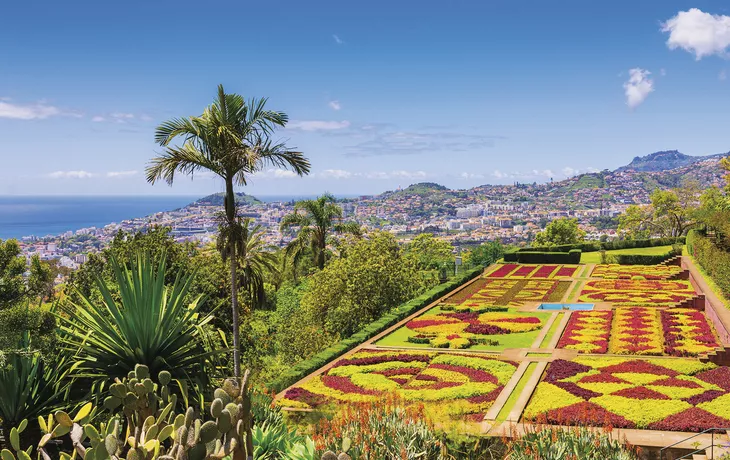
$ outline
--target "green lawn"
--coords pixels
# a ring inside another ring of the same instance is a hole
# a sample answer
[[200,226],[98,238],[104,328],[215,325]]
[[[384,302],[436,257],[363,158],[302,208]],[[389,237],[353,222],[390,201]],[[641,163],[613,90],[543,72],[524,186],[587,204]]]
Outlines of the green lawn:
[[524,373],[513,390],[505,404],[501,409],[497,416],[497,422],[504,422],[514,406],[517,400],[524,390],[528,381],[534,372],[537,366],[537,362],[531,362],[528,366]]
[[560,311],[551,326],[546,335],[543,339],[539,347],[543,348],[547,347],[559,326],[562,320],[565,313],[561,312]]
[[[636,248],[616,250],[606,251],[607,254],[632,254],[655,255],[659,255],[664,254],[672,250],[672,245],[662,246],[640,248]],[[600,255],[600,251],[595,251],[593,252],[586,252],[581,254],[581,263],[585,264],[592,263],[601,264]]]
[[[529,348],[540,333],[541,329],[528,332],[479,336],[486,338],[499,341],[499,345],[476,344],[466,350],[502,351],[507,348]],[[430,348],[429,344],[421,344],[409,342],[407,338],[418,334],[416,332],[403,326],[385,337],[376,343],[376,345],[383,346],[405,347],[416,348]],[[509,312],[519,316],[535,316],[541,319],[543,326],[552,313],[548,312],[518,312],[514,309],[510,307]],[[435,307],[424,314],[436,314],[442,311],[439,307]]]

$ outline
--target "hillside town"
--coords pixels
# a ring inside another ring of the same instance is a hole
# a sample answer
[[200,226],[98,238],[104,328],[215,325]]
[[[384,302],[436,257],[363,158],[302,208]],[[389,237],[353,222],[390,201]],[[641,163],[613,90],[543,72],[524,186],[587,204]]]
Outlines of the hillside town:
[[[718,158],[711,157],[666,171],[651,172],[620,168],[615,171],[605,171],[580,175],[561,181],[538,184],[486,185],[467,190],[451,190],[438,184],[422,183],[378,195],[344,199],[339,202],[344,220],[355,221],[366,229],[380,229],[393,233],[403,242],[420,233],[430,232],[457,246],[497,240],[507,244],[525,244],[551,220],[564,217],[576,218],[590,240],[616,237],[617,218],[629,205],[649,203],[649,194],[656,188],[668,188],[688,178],[697,179],[703,187],[722,184],[722,178],[717,168]],[[213,242],[217,232],[216,214],[220,205],[206,197],[179,209],[159,212],[151,215],[109,224],[100,228],[84,228],[55,235],[22,237],[20,244],[27,258],[37,255],[43,260],[57,260],[60,266],[75,269],[87,260],[88,254],[97,252],[107,245],[119,231],[134,232],[154,226],[170,227],[177,241],[192,241],[203,245]],[[239,205],[240,215],[252,218],[265,229],[266,243],[283,248],[293,236],[279,231],[281,218],[294,211],[294,202],[263,202],[251,198]]]

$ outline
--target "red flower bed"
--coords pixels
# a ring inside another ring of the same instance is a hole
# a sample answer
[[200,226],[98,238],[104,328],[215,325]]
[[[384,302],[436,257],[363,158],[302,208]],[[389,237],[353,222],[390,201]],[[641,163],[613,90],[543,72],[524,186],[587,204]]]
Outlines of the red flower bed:
[[676,378],[666,378],[668,379],[663,379],[652,382],[652,385],[657,386],[668,386],[675,387],[688,388],[692,389],[701,387],[700,385],[694,382],[680,379]]
[[516,264],[503,264],[502,266],[491,273],[487,275],[488,277],[499,278],[505,277],[515,270],[519,266]]
[[726,367],[720,367],[715,369],[699,373],[695,377],[703,381],[716,385],[721,388],[727,391],[730,391],[730,368]]
[[612,395],[619,396],[641,400],[649,399],[666,400],[671,399],[663,394],[642,386],[643,387],[638,387],[628,388],[612,393]]
[[686,402],[693,405],[697,405],[702,403],[711,401],[722,395],[726,394],[726,391],[716,390],[709,390],[705,392],[685,399]]
[[555,277],[573,277],[576,271],[577,271],[577,267],[570,267],[562,266],[557,272],[554,276]]
[[602,369],[602,372],[611,373],[646,373],[658,375],[665,375],[674,377],[680,374],[669,369],[640,360],[634,360],[632,361],[628,361],[620,364],[608,366]]
[[382,393],[381,391],[373,390],[368,390],[353,384],[348,377],[334,376],[326,374],[321,376],[321,380],[327,387],[347,393],[353,393],[365,395],[378,395]]
[[467,401],[474,403],[480,403],[491,402],[495,401],[505,386],[499,386],[492,391],[493,392],[468,398],[467,397]]
[[[602,312],[596,311],[576,311],[571,314],[570,318],[565,330],[562,335],[557,346],[559,348],[575,349],[581,352],[602,353],[606,353],[608,346],[608,341],[613,312],[609,311]],[[595,331],[601,332],[596,336]]]
[[381,356],[371,356],[363,358],[343,359],[337,362],[334,366],[355,365],[360,366],[394,361],[405,362],[429,362],[431,358],[425,355],[413,355],[405,354],[391,355],[385,354]]
[[475,334],[486,335],[509,334],[510,331],[491,324],[473,323],[464,329],[464,332]]
[[[683,309],[670,309],[661,311],[661,319],[665,335],[665,353],[674,356],[695,356],[701,353],[706,353],[720,346],[704,314],[699,311],[681,308]],[[691,330],[686,330],[686,327],[691,327]]]
[[557,267],[557,265],[541,265],[537,270],[531,277],[532,278],[549,278],[550,276]]
[[380,371],[376,371],[372,373],[376,374],[380,374],[389,377],[399,375],[416,375],[420,373],[423,369],[415,368],[399,368],[397,369],[391,369]]
[[590,375],[581,378],[580,383],[619,383],[624,384],[629,383],[611,374],[602,372],[598,374]]
[[565,390],[574,395],[587,400],[596,397],[600,396],[601,394],[581,387],[574,383],[570,382],[554,382],[554,386],[555,385]]
[[431,364],[429,368],[441,369],[460,373],[468,377],[470,381],[477,382],[491,382],[498,386],[498,379],[493,375],[481,370],[461,366],[445,364],[440,364]]
[[663,420],[649,425],[648,429],[660,430],[677,431],[698,432],[703,431],[709,427],[725,427],[730,426],[730,420],[719,417],[697,407],[693,407],[676,414],[672,415]]
[[326,399],[324,396],[313,393],[305,389],[299,387],[295,387],[288,390],[285,394],[285,398],[289,399],[303,402],[310,405],[315,406],[319,405],[326,401]]
[[590,367],[575,362],[558,359],[552,362],[547,369],[544,380],[547,382],[554,382],[571,377],[577,374],[591,370]]
[[611,412],[593,403],[585,401],[570,406],[549,411],[545,416],[547,422],[552,424],[563,425],[596,425],[608,427],[621,428],[634,428],[635,424],[625,418]]
[[509,276],[511,277],[520,277],[524,278],[529,276],[535,269],[537,267],[533,266],[522,265]]

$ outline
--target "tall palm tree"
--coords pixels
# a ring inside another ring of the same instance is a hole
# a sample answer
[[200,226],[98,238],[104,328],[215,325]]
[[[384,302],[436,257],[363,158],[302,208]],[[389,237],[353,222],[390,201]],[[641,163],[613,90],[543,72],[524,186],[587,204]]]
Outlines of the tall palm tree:
[[[289,118],[285,113],[265,109],[267,98],[247,100],[237,94],[226,94],[222,85],[218,85],[218,97],[201,115],[168,120],[157,127],[154,140],[165,148],[162,154],[152,159],[146,170],[147,181],[153,184],[162,178],[171,186],[177,173],[193,176],[196,172],[207,171],[219,176],[225,184],[224,212],[228,223],[232,226],[236,224],[237,215],[234,186],[247,184],[249,176],[268,167],[288,168],[300,176],[310,173],[310,161],[300,152],[291,150],[282,142],[272,142],[271,137],[276,128],[285,126]],[[240,352],[237,271],[236,257],[230,257],[231,299],[233,324],[234,372],[236,377],[240,377]],[[234,241],[229,241],[229,254],[235,254]],[[180,146],[172,143],[176,140],[181,140]]]
[[285,216],[280,223],[280,229],[284,231],[293,227],[298,227],[297,235],[287,246],[285,252],[287,258],[291,257],[295,264],[299,261],[308,247],[312,250],[317,267],[321,270],[325,266],[327,246],[329,241],[330,232],[360,234],[360,226],[354,222],[342,222],[342,210],[336,203],[336,199],[330,194],[326,193],[316,199],[299,201],[295,204],[294,212]]
[[[260,225],[253,225],[253,220],[249,218],[242,219],[238,218],[232,227],[224,216],[220,225],[220,231],[217,243],[218,249],[226,260],[230,257],[236,258],[238,267],[238,275],[241,289],[245,295],[247,302],[252,308],[262,302],[265,298],[264,282],[266,273],[276,273],[277,257],[263,238],[264,233]],[[234,253],[230,252],[233,247]]]

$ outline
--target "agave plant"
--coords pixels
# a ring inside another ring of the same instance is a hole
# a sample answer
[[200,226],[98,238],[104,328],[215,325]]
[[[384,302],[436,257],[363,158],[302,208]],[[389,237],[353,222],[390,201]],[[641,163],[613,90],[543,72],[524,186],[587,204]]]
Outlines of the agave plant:
[[6,431],[19,424],[22,420],[35,417],[42,414],[69,406],[69,395],[70,381],[67,377],[69,367],[66,360],[61,359],[53,365],[47,364],[41,357],[39,352],[31,350],[26,335],[22,349],[12,351],[6,355],[6,362],[0,368],[0,424]]
[[60,340],[64,347],[73,353],[78,361],[74,367],[74,377],[92,378],[103,384],[111,378],[126,376],[138,364],[148,366],[153,375],[168,369],[176,381],[192,385],[193,389],[206,388],[209,381],[209,373],[215,373],[218,368],[217,355],[227,350],[215,350],[209,324],[214,317],[210,314],[200,314],[201,297],[191,298],[190,291],[194,273],[179,273],[171,286],[164,286],[166,258],[162,257],[156,268],[149,254],[139,254],[129,267],[111,259],[111,264],[118,289],[118,296],[99,276],[94,280],[103,301],[96,304],[79,291],[80,302],[58,315],[61,332]]

